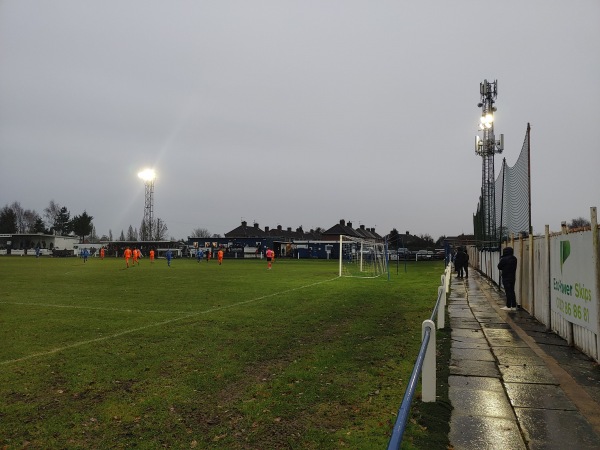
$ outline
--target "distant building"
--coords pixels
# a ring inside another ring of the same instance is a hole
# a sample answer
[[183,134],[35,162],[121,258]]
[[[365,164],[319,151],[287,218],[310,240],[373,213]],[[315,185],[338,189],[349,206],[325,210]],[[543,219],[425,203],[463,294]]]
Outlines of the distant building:
[[365,239],[384,240],[381,236],[376,233],[374,228],[367,228],[363,225],[355,230],[350,221],[347,225],[344,219],[323,233],[312,230],[305,232],[301,226],[294,229],[290,227],[284,228],[280,225],[274,228],[266,227],[263,231],[257,222],[250,226],[243,220],[239,226],[226,233],[224,238],[208,238],[188,237],[188,246],[193,249],[198,248],[223,249],[227,258],[262,258],[267,248],[273,249],[278,257],[303,258],[316,258],[325,259],[336,258],[340,247],[335,245],[339,240],[340,234]]
[[48,255],[60,251],[60,254],[73,255],[75,246],[79,241],[79,237],[75,236],[62,236],[49,234],[35,233],[16,233],[14,234],[0,234],[0,254],[9,255],[36,255],[35,249],[39,247],[41,255]]

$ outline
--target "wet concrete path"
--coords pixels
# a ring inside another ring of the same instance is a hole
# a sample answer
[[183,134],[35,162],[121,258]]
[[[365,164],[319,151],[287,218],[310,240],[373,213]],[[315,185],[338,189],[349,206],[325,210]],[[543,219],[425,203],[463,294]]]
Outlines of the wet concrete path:
[[451,292],[448,303],[452,341],[449,384],[449,395],[453,408],[449,437],[452,448],[459,450],[504,449],[600,449],[600,366],[553,333],[549,332],[525,311],[507,312],[500,309],[505,303],[504,295],[472,269],[468,279],[452,279]]

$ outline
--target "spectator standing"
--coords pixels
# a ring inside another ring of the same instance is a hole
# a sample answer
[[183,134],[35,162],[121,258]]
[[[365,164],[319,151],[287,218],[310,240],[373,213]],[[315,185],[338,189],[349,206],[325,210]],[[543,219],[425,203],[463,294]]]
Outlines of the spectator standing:
[[457,278],[463,279],[464,275],[464,267],[467,260],[466,254],[462,249],[462,247],[459,247],[455,255],[454,260],[454,266],[457,273]]
[[516,271],[518,262],[516,257],[514,255],[514,251],[512,247],[505,247],[497,267],[501,272],[501,277],[506,295],[506,306],[501,308],[502,309],[508,311],[517,311],[517,306],[515,289],[516,277]]

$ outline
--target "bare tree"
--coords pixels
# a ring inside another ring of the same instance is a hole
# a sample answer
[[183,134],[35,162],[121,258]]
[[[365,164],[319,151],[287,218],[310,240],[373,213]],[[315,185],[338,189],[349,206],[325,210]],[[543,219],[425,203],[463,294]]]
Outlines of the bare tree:
[[98,236],[94,225],[92,225],[92,229],[90,234],[89,237],[89,241],[92,243],[96,243],[99,241],[99,237]]
[[17,233],[25,233],[26,231],[25,215],[25,211],[19,202],[15,201],[9,206],[13,211],[15,215],[17,229]]
[[211,237],[211,233],[205,228],[196,228],[192,230],[192,233],[190,237],[197,238],[209,238]]
[[38,222],[42,219],[36,211],[27,209],[23,214],[23,221],[25,228],[25,232],[33,233],[38,227],[39,229]]
[[427,245],[434,245],[434,241],[430,234],[422,234],[418,237]]
[[57,218],[60,216],[61,210],[61,206],[53,200],[51,200],[48,205],[44,210],[44,216],[46,217],[49,228],[53,228],[55,223],[57,222]]
[[590,227],[591,226],[591,222],[583,217],[573,218],[569,226],[569,228],[575,229],[576,228]]
[[168,227],[167,227],[166,223],[159,218],[158,217],[155,221],[153,228],[154,239],[155,241],[166,240],[167,236]]

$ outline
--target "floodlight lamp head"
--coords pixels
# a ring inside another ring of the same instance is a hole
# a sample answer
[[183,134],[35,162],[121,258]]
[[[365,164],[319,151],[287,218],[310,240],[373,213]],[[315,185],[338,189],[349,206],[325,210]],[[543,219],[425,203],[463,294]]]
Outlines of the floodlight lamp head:
[[144,170],[138,173],[138,177],[145,181],[146,182],[154,181],[156,177],[156,172],[152,169],[144,169]]
[[487,113],[487,114],[481,116],[480,120],[481,124],[487,127],[488,129],[494,120],[494,118],[492,114],[491,113]]

